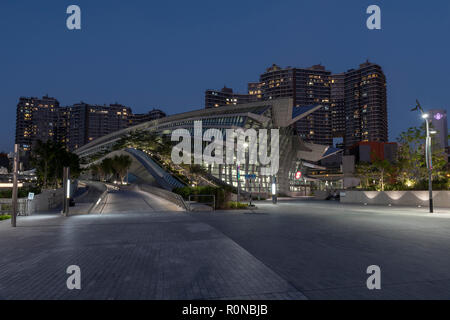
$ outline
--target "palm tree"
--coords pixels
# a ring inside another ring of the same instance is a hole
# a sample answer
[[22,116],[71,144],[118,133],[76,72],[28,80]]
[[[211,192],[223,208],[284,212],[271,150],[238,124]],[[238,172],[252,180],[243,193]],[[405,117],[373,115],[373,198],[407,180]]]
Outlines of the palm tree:
[[98,164],[94,164],[89,167],[91,171],[92,176],[98,179],[99,180],[101,180],[101,166]]
[[109,180],[110,176],[110,175],[114,174],[113,161],[111,158],[106,158],[101,162],[100,166],[104,181],[105,180]]
[[128,170],[132,163],[132,161],[130,157],[126,155],[119,155],[121,156],[116,156],[113,158],[112,165],[115,171],[119,177],[120,181],[123,183]]

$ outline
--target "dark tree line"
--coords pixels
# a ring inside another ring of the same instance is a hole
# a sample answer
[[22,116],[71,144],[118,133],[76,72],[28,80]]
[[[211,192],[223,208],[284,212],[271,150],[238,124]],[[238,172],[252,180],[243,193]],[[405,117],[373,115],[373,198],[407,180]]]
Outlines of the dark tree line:
[[56,188],[62,185],[63,167],[70,167],[71,178],[77,178],[81,172],[79,157],[75,154],[67,151],[63,144],[51,141],[43,142],[38,140],[32,150],[30,161],[31,165],[36,169],[36,173],[39,185],[43,188],[53,187]]
[[127,173],[127,172],[132,163],[131,158],[127,155],[120,155],[109,158],[105,158],[98,164],[94,164],[90,166],[90,168],[92,175],[101,181],[110,181],[111,179],[118,178],[123,184]]

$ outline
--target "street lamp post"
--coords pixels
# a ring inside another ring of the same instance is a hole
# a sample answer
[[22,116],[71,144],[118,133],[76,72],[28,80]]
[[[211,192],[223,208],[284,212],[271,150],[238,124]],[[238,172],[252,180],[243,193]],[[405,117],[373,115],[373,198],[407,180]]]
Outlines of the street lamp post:
[[415,111],[419,110],[421,113],[423,119],[425,120],[426,124],[426,138],[425,151],[426,163],[428,171],[429,193],[429,212],[433,214],[433,207],[432,184],[432,157],[431,142],[431,138],[430,134],[432,134],[436,133],[436,131],[430,132],[429,118],[429,114],[425,112],[424,111],[420,104],[418,100],[416,100],[416,107],[411,110],[411,111]]
[[433,205],[432,184],[432,157],[431,142],[430,129],[428,117],[430,116],[426,113],[422,113],[422,117],[425,121],[426,125],[426,140],[425,151],[426,163],[428,171],[428,175],[429,203],[429,212],[433,214]]
[[236,168],[237,185],[237,202],[240,202],[240,165],[238,161]]
[[17,222],[18,196],[18,181],[19,159],[19,145],[15,143],[14,152],[13,174],[13,179],[12,200],[12,212],[11,223],[12,227],[16,227]]

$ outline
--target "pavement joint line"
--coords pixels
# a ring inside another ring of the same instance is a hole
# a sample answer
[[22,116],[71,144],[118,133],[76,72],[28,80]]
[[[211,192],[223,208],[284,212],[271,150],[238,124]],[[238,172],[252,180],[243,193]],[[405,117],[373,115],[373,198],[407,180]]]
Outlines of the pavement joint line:
[[298,292],[306,297],[300,289],[289,280],[287,279],[278,272],[276,271],[270,266],[264,262],[254,255],[248,250],[231,237],[229,236],[224,232],[216,228],[212,225],[203,221],[202,221],[188,213],[189,215],[199,222],[207,224],[217,232],[221,234],[226,238],[233,242],[234,244],[238,246],[263,265],[270,270]]

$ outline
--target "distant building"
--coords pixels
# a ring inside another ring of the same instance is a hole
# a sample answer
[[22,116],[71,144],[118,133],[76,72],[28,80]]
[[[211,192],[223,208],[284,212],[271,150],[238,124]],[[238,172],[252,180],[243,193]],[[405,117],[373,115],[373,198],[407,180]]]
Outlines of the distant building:
[[339,74],[333,74],[331,77],[330,88],[331,86],[331,102],[330,106],[331,114],[331,120],[332,136],[337,138],[338,137],[344,138],[345,136],[346,121],[345,112],[345,73],[341,73]]
[[57,137],[57,126],[59,111],[59,102],[54,98],[45,96],[41,98],[31,97],[21,97],[19,100],[16,111],[16,126],[15,143],[19,145],[20,149],[25,152],[30,151],[34,144],[39,140],[45,142],[49,140],[56,141]]
[[331,146],[335,137],[344,139],[343,147],[347,149],[360,141],[388,142],[387,119],[386,78],[380,66],[366,61],[356,70],[352,69],[343,73],[333,74],[320,64],[307,68],[298,68],[290,67],[282,68],[275,64],[268,68],[260,77],[259,82],[248,82],[248,95],[237,96],[231,89],[225,88],[220,91],[208,90],[205,96],[205,104],[207,108],[231,104],[260,101],[266,101],[281,98],[292,98],[294,106],[322,105],[324,106],[299,121],[296,126],[297,132],[304,141]]
[[355,156],[355,163],[366,162],[372,162],[378,160],[386,160],[392,163],[397,160],[397,156],[398,144],[394,142],[359,142],[353,146],[349,150],[349,154]]
[[125,128],[129,126],[129,118],[132,113],[130,108],[119,104],[103,105],[92,105],[81,102],[69,107],[65,108],[66,114],[66,127],[67,131],[66,136],[66,144],[68,149],[72,151],[98,138],[108,134]]
[[320,65],[315,65],[309,68],[291,68],[293,67],[281,68],[274,64],[259,77],[262,84],[262,94],[263,100],[268,100],[286,97],[291,97],[295,106],[322,105],[323,107],[304,118],[296,124],[297,132],[304,141],[326,145],[333,145],[333,140],[330,108],[331,100],[331,92],[330,88],[331,72],[326,70],[324,66]]
[[447,114],[446,110],[442,109],[434,109],[427,111],[430,115],[431,120],[433,128],[437,131],[436,138],[439,145],[442,149],[446,149],[448,146],[448,131]]
[[227,105],[234,105],[246,103],[250,102],[251,98],[249,94],[242,94],[234,93],[232,89],[225,87],[220,90],[205,90],[205,108],[212,108]]
[[369,62],[360,65],[360,69],[350,70],[345,73],[345,130],[344,143],[346,148],[350,148],[355,144],[361,141],[380,142],[388,142],[387,100],[386,93],[386,78],[380,66]]
[[100,105],[93,105],[82,102],[66,107],[60,107],[60,103],[54,98],[45,96],[40,99],[33,97],[21,97],[17,105],[16,126],[16,134],[15,141],[19,146],[23,154],[23,157],[28,158],[29,152],[38,139],[45,142],[49,140],[63,144],[68,150],[73,151],[90,142],[100,137],[136,124],[161,118],[167,116],[164,112],[158,109],[154,109],[145,114],[139,114],[133,115],[131,108],[120,104]]
[[263,89],[262,87],[264,85],[260,82],[251,82],[249,83],[248,84],[248,93],[250,102],[254,102],[263,100],[262,99]]
[[151,121],[157,119],[163,118],[167,116],[166,113],[158,109],[154,109],[144,114],[131,114],[129,118],[129,126],[133,126],[144,122]]

